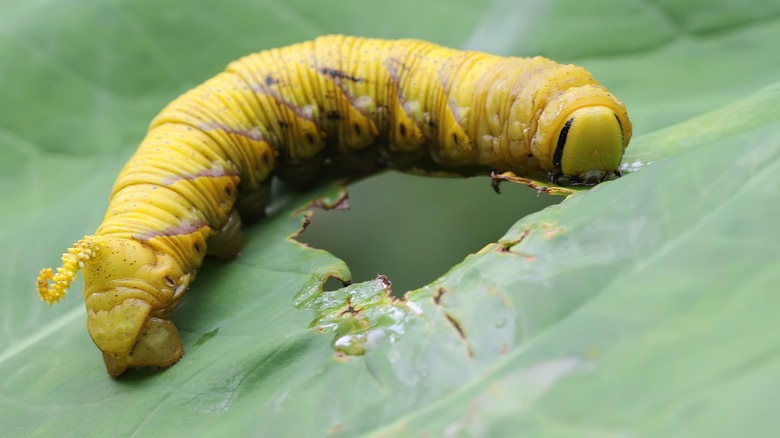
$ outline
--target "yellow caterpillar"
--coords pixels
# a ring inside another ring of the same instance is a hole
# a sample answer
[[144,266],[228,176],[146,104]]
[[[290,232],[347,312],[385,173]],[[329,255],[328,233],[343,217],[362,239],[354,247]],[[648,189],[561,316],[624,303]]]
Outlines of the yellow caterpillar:
[[183,346],[171,316],[207,253],[229,259],[241,250],[240,222],[263,216],[272,175],[301,185],[312,180],[326,159],[365,167],[377,162],[401,168],[427,161],[443,168],[512,171],[521,175],[543,174],[585,184],[598,183],[616,171],[633,131],[624,105],[579,66],[557,64],[545,58],[515,58],[449,49],[417,40],[391,41],[328,35],[309,42],[253,54],[231,63],[226,70],[173,101],[154,119],[140,147],[118,176],[104,221],[94,235],[84,237],[63,255],[63,265],[55,274],[49,269],[42,270],[36,284],[41,297],[50,304],[62,299],[78,270],[82,270],[89,334],[102,353],[109,374],[116,377],[132,366],[171,366],[183,356]]

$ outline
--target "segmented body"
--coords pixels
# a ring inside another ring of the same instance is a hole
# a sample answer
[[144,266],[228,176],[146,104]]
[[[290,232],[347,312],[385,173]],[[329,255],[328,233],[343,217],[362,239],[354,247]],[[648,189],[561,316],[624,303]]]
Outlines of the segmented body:
[[[506,58],[475,52],[459,51],[416,40],[387,41],[329,35],[310,42],[250,55],[230,64],[223,72],[174,100],[154,119],[140,147],[118,176],[104,221],[93,236],[87,236],[66,254],[57,276],[44,269],[37,284],[42,297],[49,302],[60,300],[78,268],[83,270],[90,335],[103,352],[110,374],[119,375],[129,366],[174,364],[184,352],[170,316],[207,253],[230,258],[240,250],[239,216],[245,219],[262,216],[272,175],[301,185],[313,179],[326,158],[359,166],[381,162],[400,167],[427,161],[445,168],[513,171],[520,174],[538,173],[563,174],[576,157],[569,159],[563,149],[571,135],[592,138],[595,134],[570,134],[574,109],[588,107],[606,108],[610,115],[602,118],[607,140],[613,141],[619,128],[620,155],[630,139],[631,127],[624,106],[579,66],[557,64],[544,58]],[[618,166],[611,163],[595,166],[600,177]]]

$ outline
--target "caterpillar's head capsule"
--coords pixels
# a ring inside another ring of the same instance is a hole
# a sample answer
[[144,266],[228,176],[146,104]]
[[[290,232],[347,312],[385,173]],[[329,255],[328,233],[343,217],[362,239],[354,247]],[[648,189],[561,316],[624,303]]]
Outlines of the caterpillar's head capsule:
[[557,175],[567,178],[574,184],[581,184],[592,185],[603,181],[617,170],[622,158],[626,145],[625,135],[621,121],[613,109],[603,106],[587,106],[575,110],[567,117],[558,131],[557,139],[552,158],[552,162]]
[[550,175],[553,181],[562,184],[582,184],[591,185],[601,182],[617,172],[625,150],[632,136],[632,126],[625,107],[618,99],[598,83],[572,87],[553,95],[545,104],[538,116],[536,129],[531,140],[531,151],[541,167]]

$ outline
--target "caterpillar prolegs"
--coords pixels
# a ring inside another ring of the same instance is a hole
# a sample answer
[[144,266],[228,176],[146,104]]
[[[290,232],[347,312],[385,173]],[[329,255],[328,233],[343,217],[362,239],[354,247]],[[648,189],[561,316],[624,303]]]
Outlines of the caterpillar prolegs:
[[545,58],[515,58],[449,49],[417,40],[380,40],[328,35],[309,42],[249,55],[230,64],[223,72],[174,100],[154,119],[139,148],[118,176],[104,220],[94,235],[84,237],[63,255],[63,264],[54,275],[50,269],[42,269],[37,284],[42,299],[50,303],[60,300],[80,269],[83,275],[89,334],[102,352],[109,375],[118,376],[131,366],[171,366],[183,356],[183,346],[171,316],[207,253],[230,259],[241,249],[240,221],[262,217],[272,176],[296,183],[310,182],[325,161],[350,161],[359,165],[379,162],[402,169],[423,162],[458,171],[477,169],[511,171],[521,175],[541,174],[587,184],[600,182],[616,171],[633,130],[624,105],[579,66],[557,64]]

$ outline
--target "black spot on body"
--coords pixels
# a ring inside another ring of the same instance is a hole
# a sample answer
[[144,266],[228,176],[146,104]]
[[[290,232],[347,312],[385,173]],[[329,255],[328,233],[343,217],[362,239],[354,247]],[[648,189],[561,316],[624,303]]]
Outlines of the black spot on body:
[[331,77],[335,79],[345,79],[350,81],[359,83],[364,81],[364,79],[356,77],[346,74],[346,73],[336,69],[327,68],[323,68],[319,71],[323,74]]
[[329,120],[333,121],[337,121],[341,119],[340,113],[337,111],[328,111],[326,114],[326,118]]
[[401,123],[399,126],[400,135],[404,137],[406,136],[406,128],[405,124]]

